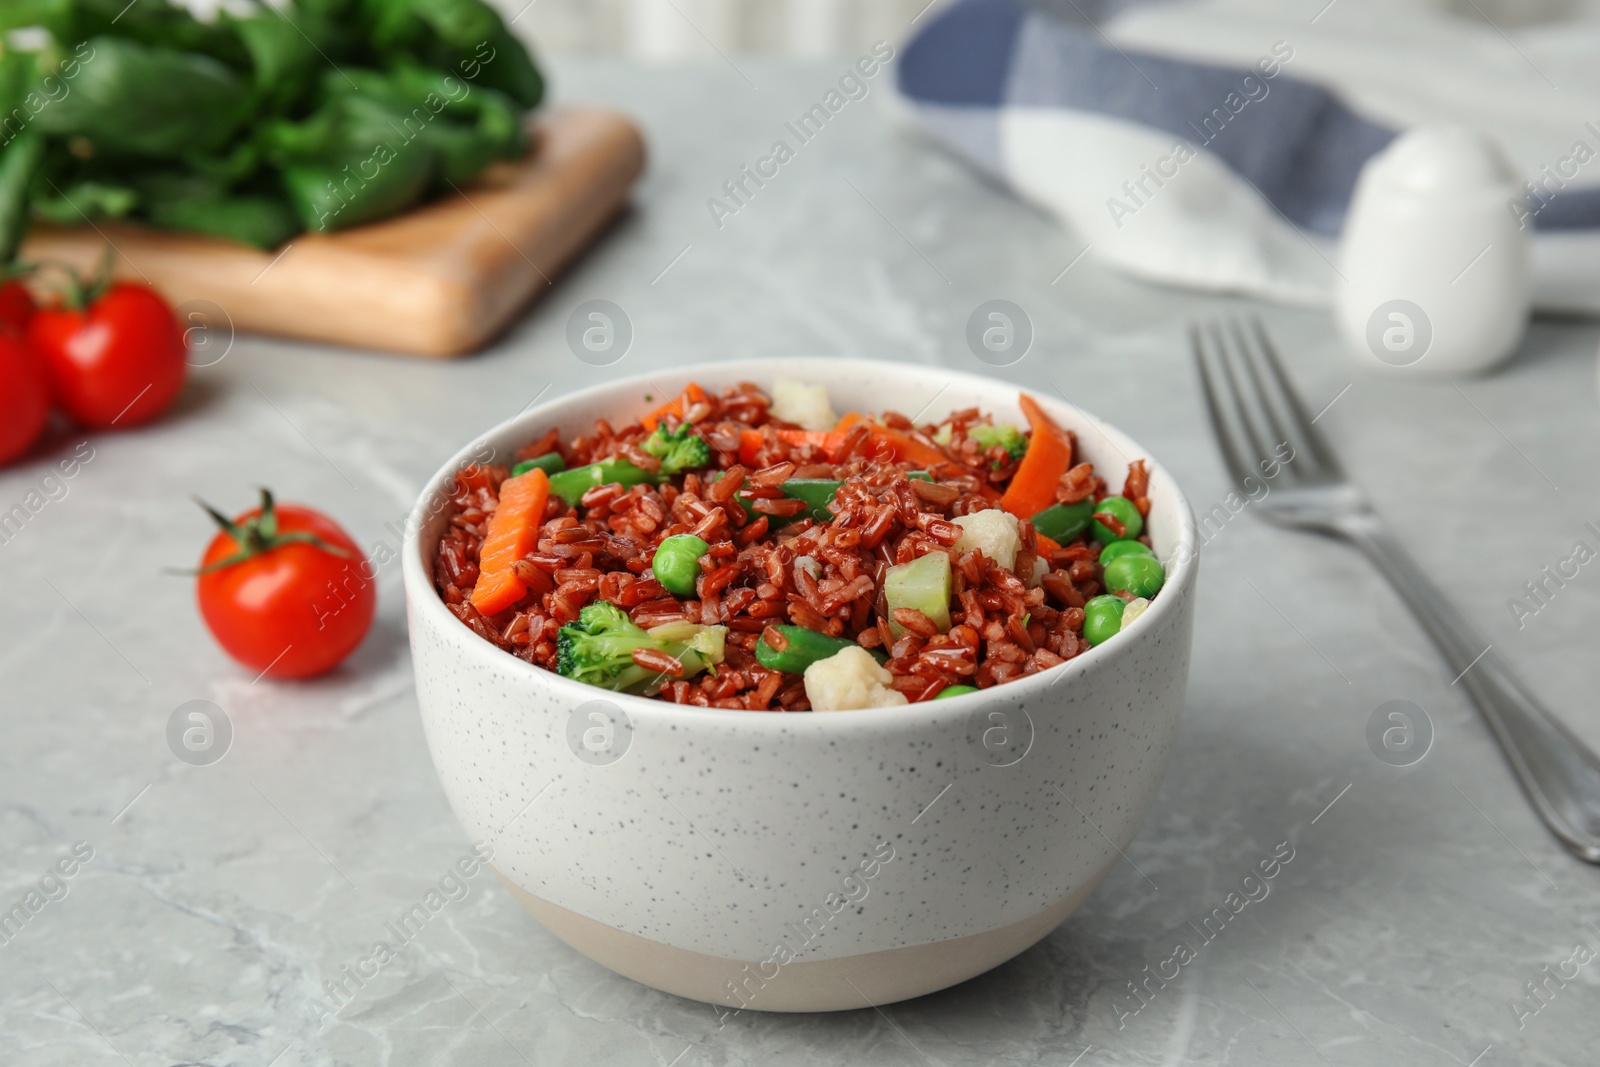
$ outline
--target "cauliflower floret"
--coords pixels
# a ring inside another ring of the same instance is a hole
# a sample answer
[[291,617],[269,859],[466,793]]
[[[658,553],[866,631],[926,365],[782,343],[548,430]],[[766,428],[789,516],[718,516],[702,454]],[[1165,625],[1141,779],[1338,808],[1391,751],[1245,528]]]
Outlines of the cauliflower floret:
[[1017,517],[998,509],[989,509],[958,517],[951,520],[962,528],[963,532],[954,549],[960,554],[976,548],[997,565],[1007,570],[1013,570],[1020,545]]
[[1038,587],[1041,583],[1043,578],[1049,573],[1050,566],[1048,561],[1042,557],[1036,556],[1034,560],[1033,573],[1025,580],[1025,584],[1030,588]]
[[1119,633],[1128,629],[1151,605],[1151,601],[1143,597],[1130,600],[1125,607],[1119,629]]
[[838,417],[833,413],[825,386],[808,384],[794,379],[777,379],[772,386],[770,414],[775,418],[796,424],[807,430],[820,431],[831,430],[838,422]]
[[852,646],[841,650],[828,658],[814,662],[803,672],[805,691],[814,712],[839,711],[908,704],[908,697],[889,686],[893,676],[862,647]]

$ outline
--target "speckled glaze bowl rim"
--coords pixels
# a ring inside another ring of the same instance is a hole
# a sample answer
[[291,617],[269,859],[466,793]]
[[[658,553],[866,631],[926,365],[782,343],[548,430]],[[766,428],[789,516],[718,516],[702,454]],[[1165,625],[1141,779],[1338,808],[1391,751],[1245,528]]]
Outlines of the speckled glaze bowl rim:
[[[447,609],[432,582],[432,555],[437,539],[421,544],[429,504],[458,469],[471,460],[484,442],[505,438],[533,440],[544,428],[550,408],[616,395],[621,398],[642,387],[658,393],[662,382],[681,383],[705,374],[753,382],[800,375],[821,362],[847,368],[865,366],[893,375],[937,374],[971,385],[973,401],[983,407],[994,391],[1020,392],[1023,388],[1007,381],[924,364],[819,356],[706,362],[622,378],[567,393],[532,407],[482,433],[455,453],[428,479],[408,519],[401,567],[409,612],[421,612],[429,624],[469,641],[452,642],[519,678],[569,694],[577,702],[598,699],[613,701],[633,719],[670,724],[715,724],[759,732],[778,730],[879,731],[907,723],[907,706],[865,709],[833,714],[773,714],[698,707],[608,691],[576,682],[517,658],[477,636]],[[975,693],[917,705],[919,724],[966,718],[981,704],[1003,697],[1009,702],[1040,694],[1054,685],[1096,669],[1109,668],[1147,635],[1153,633],[1193,583],[1199,561],[1193,508],[1171,474],[1149,451],[1106,421],[1070,402],[1036,393],[1043,406],[1068,423],[1092,425],[1119,452],[1146,460],[1153,486],[1160,480],[1170,488],[1171,499],[1162,505],[1178,507],[1178,541],[1166,555],[1170,562],[1162,591],[1134,629],[1121,639],[1091,649],[1067,662],[1034,675]]]

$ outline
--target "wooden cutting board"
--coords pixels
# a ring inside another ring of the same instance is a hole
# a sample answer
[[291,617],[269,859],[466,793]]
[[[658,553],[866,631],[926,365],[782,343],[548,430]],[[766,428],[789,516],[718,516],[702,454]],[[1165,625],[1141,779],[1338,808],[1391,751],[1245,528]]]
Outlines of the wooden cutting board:
[[305,234],[271,253],[213,238],[170,233],[126,222],[67,228],[36,226],[24,245],[21,257],[30,262],[53,260],[92,270],[110,241],[118,251],[116,275],[151,283],[176,305],[213,303],[236,329],[433,357],[452,357],[475,351],[496,335],[588,245],[622,207],[646,160],[642,135],[626,116],[600,108],[572,107],[542,115],[534,122],[533,150],[524,162],[496,164],[470,187],[393,219],[328,235]]

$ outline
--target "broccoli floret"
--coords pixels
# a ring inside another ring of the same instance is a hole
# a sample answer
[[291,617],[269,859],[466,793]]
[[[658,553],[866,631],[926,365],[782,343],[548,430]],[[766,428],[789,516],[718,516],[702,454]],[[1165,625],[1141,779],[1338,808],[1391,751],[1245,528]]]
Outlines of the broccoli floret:
[[660,423],[642,446],[643,451],[662,460],[659,476],[671,477],[684,472],[708,466],[712,462],[711,447],[694,429],[691,423],[682,423],[673,431],[668,430],[665,423]]
[[979,425],[971,427],[968,431],[968,436],[986,450],[997,445],[1005,448],[1011,460],[1015,461],[1021,459],[1028,447],[1028,439],[1010,422],[997,425]]
[[[670,681],[688,678],[723,661],[726,626],[707,626],[682,621],[661,624],[647,631],[634,624],[621,609],[603,600],[583,608],[577,621],[563,626],[558,633],[558,672],[563,676],[591,685],[617,691],[652,695]],[[654,649],[674,658],[685,667],[681,675],[671,676],[637,665],[632,658],[635,649]]]

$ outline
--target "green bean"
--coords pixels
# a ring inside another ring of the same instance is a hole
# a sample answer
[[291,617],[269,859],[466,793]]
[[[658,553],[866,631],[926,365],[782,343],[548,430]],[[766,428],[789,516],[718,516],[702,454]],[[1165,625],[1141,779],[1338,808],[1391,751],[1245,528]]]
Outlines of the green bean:
[[[828,506],[841,484],[839,480],[823,479],[790,479],[780,484],[780,489],[786,497],[803,501],[808,505],[809,511],[800,513],[809,516],[819,523],[830,523],[833,519],[832,513],[828,511]],[[778,520],[774,516],[772,521],[775,525]]]
[[1101,595],[1091,599],[1084,605],[1085,619],[1083,626],[1083,637],[1093,646],[1101,644],[1120,630],[1122,616],[1126,606],[1124,601],[1115,596]]
[[692,597],[696,591],[696,581],[701,573],[700,557],[708,551],[710,546],[706,541],[692,534],[683,534],[665,538],[658,547],[652,562],[652,571],[662,586],[675,595],[681,597]]
[[594,487],[616,483],[626,487],[654,481],[654,476],[625,459],[613,457],[598,462],[559,472],[550,478],[550,491],[572,506],[577,506],[585,492]]
[[[768,669],[800,674],[813,663],[826,659],[846,648],[855,646],[856,642],[847,639],[831,637],[798,625],[774,625],[766,629],[777,632],[784,647],[781,651],[768,642],[766,631],[756,642],[756,656],[759,663]],[[885,655],[879,649],[868,649],[880,663],[886,661]]]
[[[786,497],[802,500],[809,506],[809,516],[820,524],[832,523],[834,516],[827,508],[842,484],[840,480],[820,479],[790,479],[782,483],[779,487]],[[912,471],[907,473],[907,478],[932,482],[933,476],[927,471]],[[780,521],[773,516],[771,525],[776,526]]]
[[[807,509],[792,517],[768,515],[769,528],[774,530],[807,517],[819,524],[830,524],[835,516],[827,509],[842,484],[838,479],[789,479],[778,486],[786,498],[802,500],[807,505]],[[746,513],[747,521],[754,521],[760,513],[755,511],[750,501],[736,494],[735,499]],[[912,471],[907,473],[907,478],[928,481],[933,481],[932,475],[925,471]],[[720,476],[720,472],[707,478],[707,485]]]
[[1089,525],[1094,506],[1093,500],[1086,500],[1070,504],[1055,504],[1035,514],[1031,520],[1035,530],[1059,544],[1064,544],[1078,537]]
[[548,474],[555,474],[565,470],[565,464],[560,452],[551,452],[519,463],[511,470],[514,477],[535,469],[542,469]]

